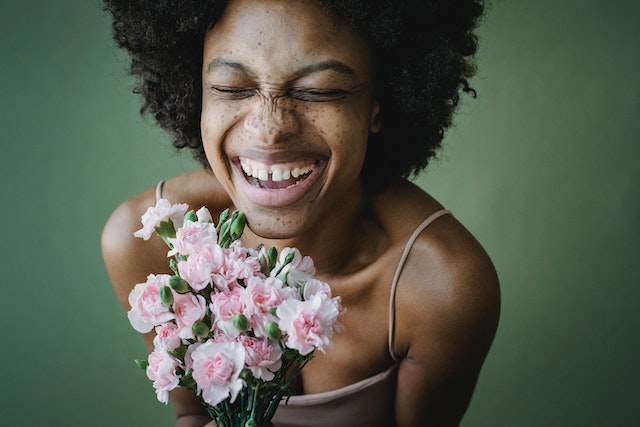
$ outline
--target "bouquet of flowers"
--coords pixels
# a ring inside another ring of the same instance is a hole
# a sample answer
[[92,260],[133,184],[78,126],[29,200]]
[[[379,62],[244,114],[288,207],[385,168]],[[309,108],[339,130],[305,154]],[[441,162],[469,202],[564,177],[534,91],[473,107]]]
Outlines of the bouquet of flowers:
[[284,248],[279,255],[274,247],[244,248],[238,240],[243,232],[246,221],[243,213],[224,211],[215,226],[208,210],[204,207],[195,212],[183,204],[173,205],[161,198],[154,207],[149,208],[142,218],[143,228],[134,235],[148,240],[155,231],[169,247],[168,256],[173,274],[150,274],[145,283],[136,284],[129,296],[130,309],[128,317],[133,328],[144,334],[155,329],[154,350],[147,358],[135,361],[145,370],[161,402],[167,403],[169,391],[177,387],[192,389],[203,399],[206,408],[219,427],[243,426],[266,426],[273,416],[281,399],[289,394],[291,382],[318,349],[323,352],[332,346],[332,335],[342,327],[337,318],[343,313],[340,297],[333,297],[328,284],[314,278],[315,270],[312,259],[293,248]]

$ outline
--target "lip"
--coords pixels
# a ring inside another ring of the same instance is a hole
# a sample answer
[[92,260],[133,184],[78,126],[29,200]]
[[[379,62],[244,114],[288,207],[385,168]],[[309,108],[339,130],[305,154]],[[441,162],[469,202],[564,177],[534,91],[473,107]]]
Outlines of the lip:
[[[273,189],[265,188],[254,185],[248,179],[242,168],[239,157],[235,157],[231,163],[234,180],[244,194],[248,201],[259,206],[271,208],[280,208],[289,206],[295,204],[306,196],[311,188],[315,185],[323,174],[327,162],[323,159],[307,160],[299,162],[309,165],[313,165],[313,169],[305,178],[294,185],[285,188]],[[282,162],[271,161],[267,162],[262,161],[262,163],[275,165]]]

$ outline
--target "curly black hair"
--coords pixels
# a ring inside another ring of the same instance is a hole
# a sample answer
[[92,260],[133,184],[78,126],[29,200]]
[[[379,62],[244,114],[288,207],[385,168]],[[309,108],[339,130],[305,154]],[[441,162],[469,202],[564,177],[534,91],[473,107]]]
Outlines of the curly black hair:
[[[370,135],[362,176],[365,187],[375,192],[396,179],[410,177],[422,171],[440,147],[445,131],[450,125],[462,92],[476,93],[469,87],[469,80],[475,73],[474,56],[477,50],[477,38],[474,32],[484,9],[482,0],[317,0],[323,5],[346,19],[369,41],[374,59],[374,92],[381,105],[382,128],[380,132]],[[198,161],[208,166],[201,139],[200,124],[202,85],[201,76],[204,36],[224,10],[227,0],[104,0],[106,10],[112,14],[114,39],[118,46],[127,50],[131,57],[131,73],[140,79],[133,91],[143,96],[142,113],[151,113],[160,126],[173,135],[175,148],[190,148]]]

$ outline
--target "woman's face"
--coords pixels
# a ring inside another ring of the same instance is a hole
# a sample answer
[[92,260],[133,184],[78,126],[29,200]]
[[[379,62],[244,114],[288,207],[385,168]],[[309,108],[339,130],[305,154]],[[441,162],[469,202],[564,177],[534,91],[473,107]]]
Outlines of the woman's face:
[[359,203],[363,195],[359,176],[363,164],[369,131],[377,131],[375,121],[378,108],[372,97],[371,67],[369,49],[365,41],[344,21],[330,14],[312,0],[231,0],[221,18],[205,37],[203,69],[203,98],[201,126],[205,152],[213,171],[232,199],[235,206],[246,214],[253,232],[265,238],[290,238],[312,228],[327,225],[339,210]]

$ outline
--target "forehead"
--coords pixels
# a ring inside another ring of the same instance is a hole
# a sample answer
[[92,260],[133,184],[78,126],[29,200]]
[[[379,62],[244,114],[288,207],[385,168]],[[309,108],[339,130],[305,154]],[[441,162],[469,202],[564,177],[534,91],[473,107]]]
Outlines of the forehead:
[[367,43],[347,21],[329,11],[314,0],[231,0],[220,18],[206,35],[204,49],[204,72],[212,61],[228,61],[240,63],[252,70],[261,70],[276,75],[286,73],[293,69],[310,66],[315,62],[340,61],[364,76],[370,74],[370,55]]

